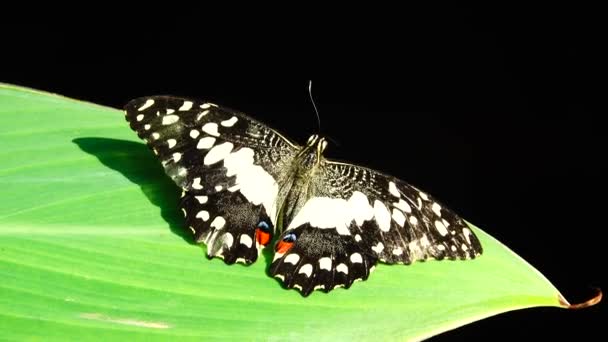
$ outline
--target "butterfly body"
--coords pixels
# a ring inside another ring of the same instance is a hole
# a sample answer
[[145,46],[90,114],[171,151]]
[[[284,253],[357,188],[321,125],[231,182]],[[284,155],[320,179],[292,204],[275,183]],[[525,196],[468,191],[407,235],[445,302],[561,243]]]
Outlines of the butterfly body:
[[310,198],[310,194],[314,192],[316,178],[314,173],[318,172],[320,165],[325,161],[322,154],[327,145],[325,139],[316,135],[312,135],[308,140],[308,142],[295,156],[290,169],[287,173],[287,180],[283,192],[284,196],[279,196],[278,201],[280,209],[282,207],[283,222],[287,225],[292,221],[294,217]]
[[152,96],[133,100],[125,106],[126,120],[159,158],[166,172],[183,191],[181,205],[185,220],[196,241],[206,243],[208,257],[219,257],[229,264],[240,262],[247,264],[255,262],[261,250],[272,245],[274,256],[270,269],[271,275],[281,280],[287,288],[297,288],[305,296],[318,289],[328,292],[336,287],[350,287],[354,281],[367,279],[377,262],[409,264],[417,260],[436,259],[471,259],[481,254],[482,249],[478,239],[461,218],[424,192],[394,177],[363,167],[329,160],[322,156],[328,142],[322,137],[313,134],[304,146],[291,142],[276,131],[240,112],[205,102],[166,96]]

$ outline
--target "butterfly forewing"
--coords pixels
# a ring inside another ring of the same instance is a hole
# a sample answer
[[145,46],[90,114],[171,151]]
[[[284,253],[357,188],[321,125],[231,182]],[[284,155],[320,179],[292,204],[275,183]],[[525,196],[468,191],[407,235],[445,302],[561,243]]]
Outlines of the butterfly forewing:
[[167,96],[155,96],[132,100],[125,107],[126,118],[130,125],[159,158],[166,172],[184,191],[181,203],[187,224],[196,240],[207,243],[208,255],[222,257],[228,263],[239,261],[250,263],[257,259],[260,245],[260,234],[273,235],[278,203],[279,184],[298,147],[271,129],[239,112],[210,103]]

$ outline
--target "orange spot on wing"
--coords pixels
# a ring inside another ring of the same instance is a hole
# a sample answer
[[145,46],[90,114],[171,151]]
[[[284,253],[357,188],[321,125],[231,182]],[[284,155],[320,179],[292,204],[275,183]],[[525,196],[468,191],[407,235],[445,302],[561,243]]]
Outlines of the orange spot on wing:
[[293,243],[294,242],[286,242],[282,240],[280,241],[279,241],[275,248],[276,252],[284,254],[285,253],[292,247]]
[[269,243],[270,239],[270,234],[267,232],[265,232],[260,229],[256,229],[256,235],[255,233],[256,238],[256,241],[261,245],[265,246]]

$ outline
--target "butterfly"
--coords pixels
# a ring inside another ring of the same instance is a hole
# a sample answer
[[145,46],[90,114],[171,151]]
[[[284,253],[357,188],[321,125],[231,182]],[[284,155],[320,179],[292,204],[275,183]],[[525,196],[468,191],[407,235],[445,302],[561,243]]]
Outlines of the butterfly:
[[328,292],[337,287],[349,288],[355,281],[366,280],[379,262],[390,264],[408,264],[429,259],[472,259],[482,254],[482,247],[479,240],[463,219],[428,194],[409,184],[392,176],[364,167],[327,159],[322,155],[328,144],[324,137],[315,134],[303,145],[298,145],[271,128],[241,112],[212,103],[170,96],[154,96],[134,99],[124,107],[126,118],[130,126],[160,160],[166,173],[183,191],[180,205],[188,228],[196,242],[206,244],[208,258],[221,257],[227,264],[255,262],[263,248],[273,248],[274,255],[269,272],[288,288],[298,289],[304,297],[316,290]]

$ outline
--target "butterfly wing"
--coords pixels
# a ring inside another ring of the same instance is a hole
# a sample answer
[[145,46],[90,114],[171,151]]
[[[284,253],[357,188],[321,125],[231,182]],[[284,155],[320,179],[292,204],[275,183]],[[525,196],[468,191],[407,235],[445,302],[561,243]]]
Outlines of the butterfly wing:
[[261,245],[265,245],[271,239],[276,222],[279,188],[288,166],[299,148],[273,130],[242,113],[210,103],[167,96],[142,97],[131,101],[125,107],[125,114],[130,126],[147,144],[161,161],[167,175],[184,190],[181,205],[188,226],[192,232],[196,241],[206,243],[208,256],[222,257],[227,264],[239,261],[249,264],[257,259]]
[[311,180],[309,191],[310,197],[284,231],[276,247],[276,254],[270,269],[272,275],[280,279],[289,288],[297,288],[306,296],[316,289],[329,291],[336,287],[350,287],[354,281],[367,279],[374,266],[379,261],[390,264],[398,263],[409,264],[417,260],[436,259],[471,259],[483,253],[481,244],[462,218],[427,194],[399,179],[365,168],[348,164],[327,161],[321,164],[315,180]]

